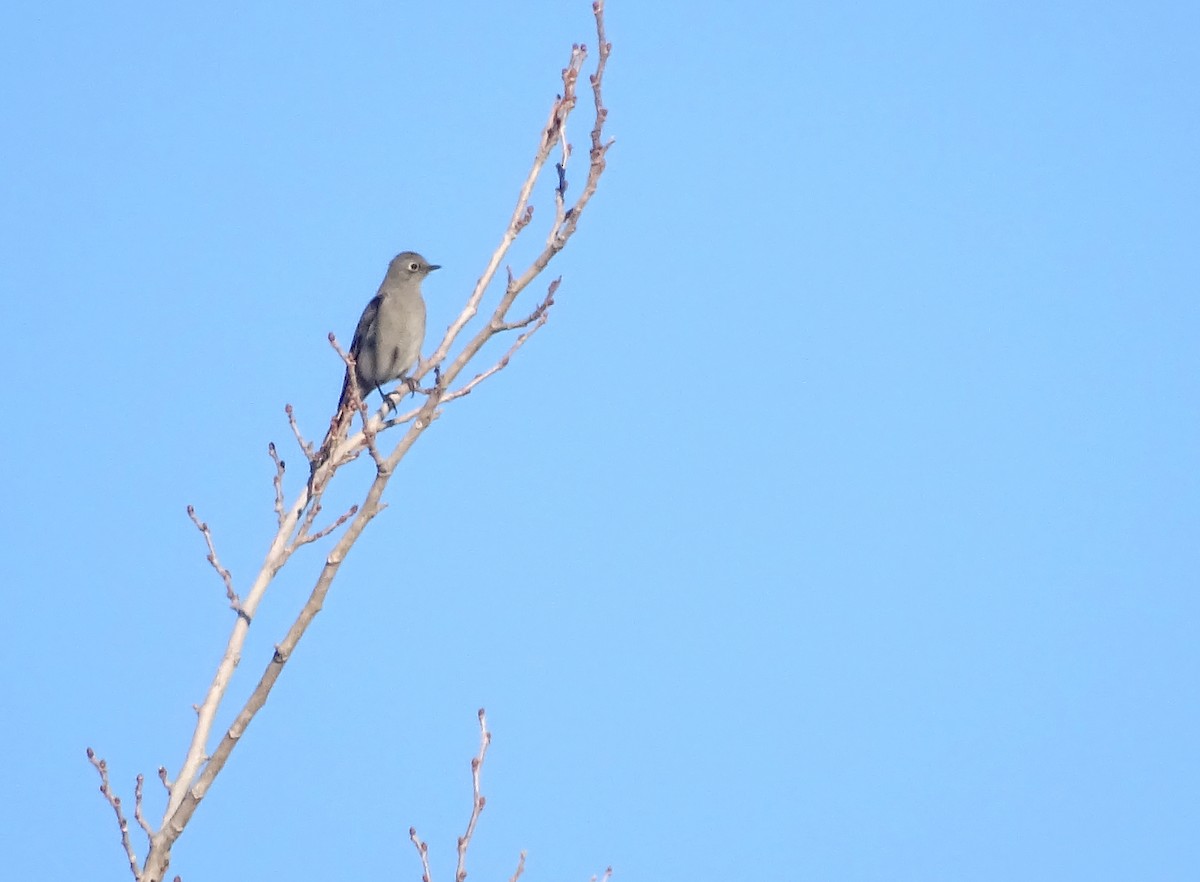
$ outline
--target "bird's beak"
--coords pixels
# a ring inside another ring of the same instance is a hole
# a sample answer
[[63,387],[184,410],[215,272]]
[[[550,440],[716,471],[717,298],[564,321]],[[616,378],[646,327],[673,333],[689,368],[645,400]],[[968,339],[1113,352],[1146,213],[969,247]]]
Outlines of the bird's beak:
[[428,267],[428,271],[432,271],[437,270],[441,268],[441,265],[429,265]]

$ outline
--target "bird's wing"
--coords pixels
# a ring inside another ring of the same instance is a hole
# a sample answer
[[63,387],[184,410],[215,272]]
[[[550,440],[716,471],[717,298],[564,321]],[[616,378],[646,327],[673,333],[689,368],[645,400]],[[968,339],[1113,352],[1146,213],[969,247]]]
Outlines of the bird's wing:
[[351,344],[350,353],[356,357],[361,353],[364,346],[373,340],[377,332],[379,311],[382,300],[382,293],[378,293],[365,307],[355,331]]
[[[378,316],[382,300],[382,293],[378,293],[365,307],[353,336],[349,352],[358,361],[365,349],[369,352],[373,349],[374,341],[378,331]],[[339,401],[339,411],[350,401],[350,373],[347,368]],[[359,365],[357,372],[360,383],[360,393],[364,398],[371,390],[367,388],[362,388],[363,366]],[[367,367],[373,373],[374,365]]]

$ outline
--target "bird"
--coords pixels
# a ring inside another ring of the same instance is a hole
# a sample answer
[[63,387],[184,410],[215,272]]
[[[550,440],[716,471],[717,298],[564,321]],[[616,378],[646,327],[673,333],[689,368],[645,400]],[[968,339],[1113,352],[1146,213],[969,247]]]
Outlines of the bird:
[[[354,360],[354,370],[360,398],[364,399],[374,390],[387,399],[382,386],[403,379],[415,392],[415,383],[409,375],[419,360],[425,335],[426,308],[421,291],[421,283],[428,274],[441,268],[414,251],[403,251],[392,259],[376,294],[364,309],[353,336],[349,352]],[[316,471],[328,460],[334,447],[348,429],[352,418],[353,386],[350,370],[347,366],[336,413],[324,442],[311,461],[307,497],[311,498]]]
[[[363,311],[353,336],[350,352],[355,361],[355,370],[360,394],[365,398],[372,390],[384,395],[382,385],[401,379],[408,380],[410,372],[419,359],[425,335],[426,307],[421,292],[421,281],[431,272],[441,268],[414,251],[405,251],[394,257],[376,294]],[[347,369],[338,407],[340,411],[348,404],[351,396],[351,375]]]

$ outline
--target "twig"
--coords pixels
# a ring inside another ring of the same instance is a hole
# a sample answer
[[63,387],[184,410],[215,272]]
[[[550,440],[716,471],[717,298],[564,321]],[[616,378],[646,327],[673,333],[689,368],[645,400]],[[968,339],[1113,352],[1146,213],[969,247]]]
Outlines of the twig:
[[97,770],[101,779],[100,791],[112,807],[117,817],[121,835],[121,841],[130,865],[135,881],[139,879],[139,867],[138,860],[130,839],[128,824],[122,810],[120,797],[114,794],[110,785],[106,761],[97,757],[93,749],[89,747],[86,752],[89,760]]
[[[473,378],[462,387],[446,394],[443,400],[448,401],[460,398],[471,393],[476,386],[508,365],[513,355],[526,341],[530,337],[548,321],[549,313],[543,310],[534,326],[517,337],[510,349],[493,365]],[[513,327],[520,327],[518,323]]]
[[457,842],[458,858],[456,876],[457,882],[464,882],[467,875],[465,866],[467,851],[479,817],[486,803],[480,791],[480,776],[482,767],[491,738],[491,733],[487,730],[485,710],[481,708],[478,712],[480,728],[480,747],[477,756],[473,758],[471,763],[473,790],[472,810],[465,834]]
[[227,598],[230,602],[230,607],[241,617],[245,617],[248,624],[249,618],[233,588],[231,573],[221,565],[218,559],[209,526],[198,519],[193,506],[187,505],[187,512],[189,517],[204,537],[209,551],[206,558],[221,578],[225,586]]
[[[364,442],[378,470],[383,467],[384,461],[378,448],[376,439],[378,431],[373,422],[368,418],[361,405],[359,405],[363,426],[362,431]],[[391,404],[389,394],[385,399],[385,407]]]
[[301,451],[308,460],[312,456],[311,445],[304,438],[295,419],[294,407],[290,404],[285,404],[285,412],[288,418],[289,425]]
[[530,205],[525,208],[524,214],[516,221],[514,228],[514,232],[518,234],[532,221],[534,213],[534,207]]
[[517,882],[524,870],[526,855],[526,851],[520,851],[518,864],[514,873],[508,882]]
[[428,845],[420,840],[414,827],[410,827],[410,838],[417,850],[422,864],[423,871],[422,882],[432,882],[431,873],[428,860]]
[[554,303],[554,296],[560,286],[562,278],[561,276],[551,281],[547,295],[528,316],[523,319],[511,322],[499,323],[492,326],[495,333],[499,333],[525,327],[542,316]]
[[330,534],[339,527],[356,514],[358,510],[358,505],[352,505],[350,509],[344,513],[335,521],[315,534],[298,537],[292,548],[296,548],[319,540]]
[[[575,103],[574,83],[586,54],[580,46],[574,46],[568,66],[563,70],[564,92],[554,103],[542,132],[530,171],[521,187],[508,227],[471,294],[464,309],[448,328],[430,360],[431,364],[441,364],[448,354],[452,344],[469,321],[477,314],[479,305],[513,242],[533,216],[528,200],[553,147],[560,141],[560,134]],[[450,367],[447,382],[453,379],[479,348],[472,343],[466,352],[460,354]],[[554,251],[561,250],[561,244],[555,243]],[[593,11],[599,16],[602,12],[594,6]]]
[[285,470],[285,463],[279,456],[274,443],[270,442],[268,446],[268,452],[275,465],[276,470],[273,482],[275,494],[274,510],[277,515],[277,524],[282,525],[285,516],[284,509],[284,494],[282,480]]
[[137,775],[135,789],[135,819],[148,838],[153,838],[154,832],[145,819],[142,812],[143,802],[143,795],[144,777],[141,773]]
[[[422,408],[414,408],[402,414],[385,420],[380,426],[378,431],[382,432],[393,427],[407,423],[413,420],[420,412]],[[430,394],[438,387],[434,387],[434,389],[429,390]]]

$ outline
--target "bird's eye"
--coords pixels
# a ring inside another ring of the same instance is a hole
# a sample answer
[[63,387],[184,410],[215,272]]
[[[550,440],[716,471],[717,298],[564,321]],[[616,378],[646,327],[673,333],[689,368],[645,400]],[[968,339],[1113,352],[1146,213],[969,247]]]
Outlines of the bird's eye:
[[409,265],[409,270],[414,272],[419,269],[419,264],[416,262],[411,262]]

